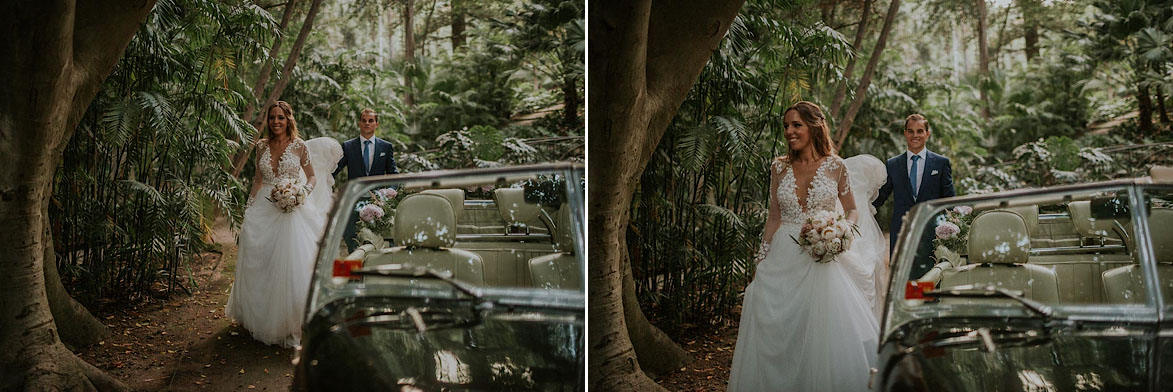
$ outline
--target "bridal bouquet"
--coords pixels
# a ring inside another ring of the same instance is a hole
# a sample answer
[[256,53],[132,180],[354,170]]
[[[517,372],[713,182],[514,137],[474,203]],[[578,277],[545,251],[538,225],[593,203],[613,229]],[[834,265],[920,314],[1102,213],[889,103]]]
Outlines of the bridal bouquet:
[[798,238],[791,237],[802,249],[804,253],[808,253],[816,258],[816,262],[825,263],[833,261],[835,257],[849,248],[855,237],[859,235],[857,226],[845,219],[842,214],[830,211],[820,211],[812,214],[803,225]]
[[403,195],[395,189],[390,187],[378,189],[370,192],[370,201],[361,201],[355,206],[359,216],[357,230],[367,229],[380,236],[389,237],[393,231],[395,210]]
[[957,206],[937,216],[933,242],[935,253],[939,259],[943,258],[952,260],[959,259],[958,255],[966,253],[969,227],[974,217],[973,208],[968,206]]
[[282,212],[287,213],[291,212],[297,207],[303,204],[308,193],[304,187],[299,186],[296,180],[290,179],[282,179],[275,185],[267,199],[275,204]]

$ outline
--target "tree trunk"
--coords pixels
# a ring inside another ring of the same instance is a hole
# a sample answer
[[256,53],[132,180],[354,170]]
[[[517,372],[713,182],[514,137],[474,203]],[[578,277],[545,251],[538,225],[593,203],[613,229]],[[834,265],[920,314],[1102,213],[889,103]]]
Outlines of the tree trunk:
[[258,78],[253,87],[253,99],[247,103],[245,110],[245,115],[241,118],[248,122],[253,123],[257,104],[264,96],[265,88],[268,82],[271,72],[272,64],[282,45],[284,33],[296,7],[296,0],[290,0],[285,4],[282,18],[278,29],[280,34],[274,40],[273,46],[266,57],[261,69],[258,74]]
[[979,87],[982,117],[986,120],[990,119],[989,103],[986,88],[980,84],[984,84],[989,75],[989,56],[986,31],[987,27],[987,23],[986,0],[975,0],[977,16],[977,36],[979,47]]
[[1166,124],[1170,123],[1170,118],[1166,109],[1165,98],[1161,89],[1160,88],[1156,88],[1157,107],[1161,122]]
[[[292,71],[296,64],[307,37],[312,29],[313,24],[321,4],[322,0],[313,0],[312,4],[293,47],[286,60],[279,80],[260,108],[264,110],[277,101],[290,81]],[[234,164],[233,176],[238,178],[254,149],[247,145],[242,145]],[[259,134],[268,114],[259,114],[250,121]]]
[[76,349],[97,343],[110,334],[108,328],[92,315],[86,308],[69,296],[60,279],[57,268],[56,255],[53,244],[52,227],[49,217],[49,199],[52,194],[52,181],[48,181],[42,192],[46,196],[42,202],[41,210],[43,269],[47,299],[55,323],[62,341],[69,349]]
[[1152,115],[1153,111],[1153,106],[1148,87],[1147,85],[1140,83],[1138,86],[1138,96],[1139,114],[1138,118],[1140,131],[1145,135],[1152,135],[1153,127]]
[[405,51],[405,65],[404,80],[406,92],[405,91],[404,102],[409,109],[414,106],[413,85],[413,80],[412,75],[415,69],[415,52],[416,48],[413,25],[414,13],[414,0],[405,0],[404,15]]
[[867,90],[886,45],[886,41],[893,25],[900,6],[900,0],[892,0],[889,7],[881,32],[857,89],[855,96],[845,116],[839,123],[836,139],[836,146],[841,148],[847,136],[855,118],[867,96]]
[[119,1],[97,2],[60,0],[40,2],[10,2],[1,7],[8,20],[0,29],[0,54],[0,86],[6,93],[0,95],[0,226],[0,244],[5,244],[5,251],[0,253],[0,362],[4,370],[0,375],[0,390],[126,390],[125,386],[72,354],[61,342],[46,288],[45,260],[46,246],[52,253],[52,238],[45,233],[48,191],[63,150],[83,115],[155,1]]
[[[590,354],[589,384],[593,390],[639,390],[660,389],[640,368],[655,364],[648,357],[655,352],[636,352],[628,330],[655,329],[649,325],[628,326],[627,311],[636,311],[624,303],[624,280],[630,278],[625,239],[633,193],[640,177],[671,120],[712,53],[718,46],[743,0],[672,2],[602,0],[590,2],[589,55],[591,93],[588,98],[591,106],[589,147],[592,152],[589,166],[607,176],[590,176],[589,222],[593,234],[588,249],[595,259],[588,265],[590,325],[588,339]],[[652,344],[675,345],[668,340]]]
[[578,115],[580,97],[578,96],[577,81],[576,77],[567,75],[563,79],[563,84],[562,88],[564,96],[564,102],[563,125],[567,130],[578,129],[581,125]]
[[1017,2],[1020,10],[1023,16],[1025,49],[1025,56],[1028,64],[1032,62],[1034,58],[1038,57],[1039,53],[1038,40],[1039,42],[1039,15],[1042,5],[1040,0],[1018,0]]
[[870,16],[872,0],[865,0],[860,20],[852,46],[854,54],[849,60],[844,72],[842,80],[838,87],[830,109],[830,118],[834,120],[838,118],[840,108],[845,97],[848,86],[848,82],[852,77],[853,70],[865,37]]
[[463,2],[466,0],[453,0],[451,5],[452,9],[451,20],[451,42],[454,51],[457,51],[465,45],[465,39],[464,32],[466,29],[466,24],[464,7]]

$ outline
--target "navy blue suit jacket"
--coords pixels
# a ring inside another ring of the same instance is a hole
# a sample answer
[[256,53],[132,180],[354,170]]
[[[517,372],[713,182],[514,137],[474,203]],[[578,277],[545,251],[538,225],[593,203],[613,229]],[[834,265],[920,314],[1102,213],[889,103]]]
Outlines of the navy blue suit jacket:
[[393,148],[392,144],[377,137],[372,138],[373,158],[369,172],[364,166],[362,151],[361,139],[357,137],[346,141],[342,144],[343,154],[333,175],[337,175],[344,168],[348,168],[348,179],[354,179],[359,177],[398,173],[393,156]]
[[921,182],[917,196],[913,197],[911,184],[908,171],[908,156],[906,152],[887,160],[886,167],[887,176],[885,184],[881,187],[873,204],[877,208],[883,205],[889,196],[893,196],[894,207],[890,223],[890,250],[893,247],[902,224],[904,215],[918,202],[955,196],[950,159],[930,151],[926,151],[925,167],[922,173]]

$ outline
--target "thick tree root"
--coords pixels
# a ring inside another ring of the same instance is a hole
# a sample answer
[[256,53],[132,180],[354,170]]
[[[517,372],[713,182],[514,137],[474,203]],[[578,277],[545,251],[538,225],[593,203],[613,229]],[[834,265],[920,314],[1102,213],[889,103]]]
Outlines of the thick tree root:
[[128,387],[108,374],[79,358],[59,343],[50,349],[32,358],[32,362],[25,372],[26,377],[24,385],[24,391],[131,391]]

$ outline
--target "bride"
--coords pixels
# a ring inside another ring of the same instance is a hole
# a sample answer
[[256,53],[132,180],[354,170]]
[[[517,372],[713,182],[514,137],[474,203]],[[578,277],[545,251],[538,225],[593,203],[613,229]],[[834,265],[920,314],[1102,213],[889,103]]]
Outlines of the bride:
[[[299,344],[301,329],[313,266],[331,202],[332,168],[342,155],[341,146],[331,138],[317,138],[307,141],[300,139],[291,106],[282,100],[269,107],[264,133],[268,137],[258,141],[256,171],[239,235],[238,259],[233,286],[225,309],[227,316],[243,325],[254,338],[264,343],[291,347]],[[302,204],[286,212],[268,198],[275,185],[282,180],[292,180],[301,185],[308,195]],[[326,173],[319,177],[314,173]]]
[[[755,277],[746,290],[729,385],[729,391],[845,391],[866,390],[870,369],[875,363],[878,335],[877,277],[884,278],[886,261],[880,258],[887,250],[871,211],[857,209],[884,181],[883,164],[871,156],[853,157],[847,161],[834,154],[826,121],[818,105],[802,100],[784,112],[785,133],[791,152],[772,163],[768,219],[766,223]],[[859,235],[850,248],[828,263],[818,263],[795,243],[806,217],[815,211],[838,211],[859,228]],[[876,164],[880,174],[878,181],[874,180]]]

